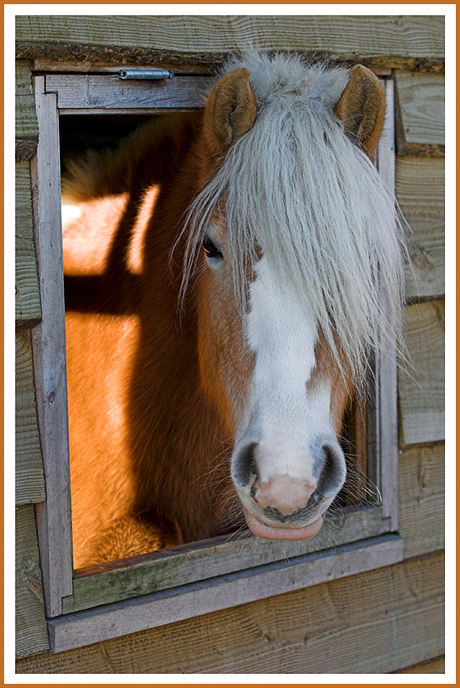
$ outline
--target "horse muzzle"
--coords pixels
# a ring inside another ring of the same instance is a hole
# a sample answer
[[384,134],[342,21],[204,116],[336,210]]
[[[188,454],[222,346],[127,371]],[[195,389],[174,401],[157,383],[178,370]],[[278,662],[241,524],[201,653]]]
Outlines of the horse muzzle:
[[323,516],[344,484],[346,473],[345,457],[337,441],[321,447],[324,456],[318,478],[308,480],[286,474],[273,476],[265,481],[261,478],[257,462],[257,447],[255,443],[236,453],[233,463],[233,478],[238,495],[243,504],[248,525],[254,534],[260,537],[277,540],[297,540],[309,538],[317,534],[323,522]]

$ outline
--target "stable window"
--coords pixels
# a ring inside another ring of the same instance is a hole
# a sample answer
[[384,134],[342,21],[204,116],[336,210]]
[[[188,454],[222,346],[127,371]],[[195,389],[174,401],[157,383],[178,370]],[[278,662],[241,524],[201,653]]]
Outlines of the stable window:
[[[71,519],[66,382],[65,334],[60,195],[60,118],[147,115],[192,111],[201,108],[211,77],[199,76],[179,76],[163,81],[121,80],[115,68],[106,73],[76,74],[44,74],[35,77],[35,94],[40,136],[33,176],[36,243],[38,256],[43,318],[41,327],[36,328],[33,340],[40,428],[46,480],[47,501],[37,505],[37,519],[47,615],[52,651],[57,652],[150,628],[390,564],[402,560],[402,541],[397,534],[397,436],[396,361],[389,345],[386,359],[375,361],[374,390],[365,412],[352,410],[348,418],[350,453],[363,457],[362,499],[351,498],[345,489],[340,498],[340,514],[316,538],[300,542],[275,542],[262,540],[249,533],[236,539],[226,536],[166,549],[74,572],[72,561]],[[394,189],[393,81],[385,79],[388,119],[378,150],[377,165],[388,186]],[[369,498],[366,484],[378,486],[374,498]],[[69,135],[63,133],[64,145],[71,145]],[[62,131],[67,133],[70,127],[63,122]]]

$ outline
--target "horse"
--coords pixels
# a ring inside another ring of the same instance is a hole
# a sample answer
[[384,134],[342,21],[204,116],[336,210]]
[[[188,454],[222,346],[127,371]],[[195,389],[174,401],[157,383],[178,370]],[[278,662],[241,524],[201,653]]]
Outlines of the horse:
[[63,231],[74,567],[80,568],[224,534],[248,526],[255,536],[275,540],[298,540],[315,536],[346,479],[346,462],[340,439],[343,415],[352,394],[364,388],[370,354],[382,347],[381,333],[398,340],[403,308],[403,234],[392,194],[386,188],[373,163],[385,116],[385,92],[378,78],[362,64],[349,68],[305,61],[300,56],[250,53],[228,59],[200,112],[155,117],[121,142],[117,150],[93,151],[69,162],[63,185],[63,204],[72,214]]

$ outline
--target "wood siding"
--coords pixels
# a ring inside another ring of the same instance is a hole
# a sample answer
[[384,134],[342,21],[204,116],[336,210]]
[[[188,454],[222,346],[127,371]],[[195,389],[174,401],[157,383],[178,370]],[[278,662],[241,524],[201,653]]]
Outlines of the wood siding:
[[49,646],[44,608],[42,582],[39,560],[37,537],[33,505],[27,505],[17,508],[16,514],[16,656],[24,656],[46,650]]
[[46,499],[43,468],[36,410],[36,402],[30,332],[26,330],[16,330],[16,337],[16,442],[16,505],[41,502]]
[[[17,673],[32,673],[404,673],[442,673],[443,655],[444,444],[443,386],[444,306],[444,179],[442,98],[444,57],[443,16],[329,17],[101,17],[23,16],[17,18],[16,142],[17,340],[17,547]],[[99,60],[114,65],[124,62],[177,66],[179,71],[213,72],[225,53],[252,43],[261,48],[301,51],[393,70],[398,101],[396,179],[397,198],[411,229],[407,283],[407,312],[408,352],[414,368],[399,374],[399,532],[404,540],[405,562],[311,587],[54,655],[49,653],[37,543],[34,503],[42,503],[45,496],[38,417],[36,388],[40,376],[31,356],[30,341],[39,336],[42,316],[34,239],[29,162],[35,155],[38,133],[31,77],[34,60],[67,60],[97,72]]]
[[436,555],[423,560],[423,566],[416,560],[274,597],[159,628],[53,655],[44,655],[18,663],[17,673],[188,673],[192,674],[261,673],[385,673],[441,655],[444,647],[443,577],[444,573],[443,555]]
[[406,310],[406,340],[411,359],[400,372],[399,379],[400,413],[400,444],[405,446],[415,444],[422,444],[445,440],[444,392],[445,378],[444,372],[445,362],[444,350],[445,330],[445,309],[443,300],[437,300],[409,306]]
[[38,140],[38,128],[34,105],[34,98],[32,86],[32,73],[30,63],[26,60],[16,60],[16,99],[15,106],[16,128],[16,161],[30,160],[36,151]]
[[443,74],[419,74],[409,71],[399,71],[396,75],[396,91],[399,107],[397,139],[398,151],[399,155],[426,155],[443,157],[445,148],[444,109],[445,78]]
[[36,258],[33,236],[33,224],[31,192],[30,166],[28,161],[16,163],[15,219],[16,268],[15,273],[15,296],[16,322],[17,326],[25,327],[29,325],[37,324],[41,318],[41,311]]
[[406,271],[406,291],[408,299],[416,300],[445,296],[445,268],[445,238],[444,234],[445,214],[445,205],[444,192],[445,180],[444,159],[425,157],[397,156],[396,161],[395,185],[398,201],[409,227],[409,260]]
[[226,53],[251,47],[263,50],[280,50],[301,51],[314,56],[340,61],[364,61],[369,64],[410,69],[427,69],[442,70],[444,63],[444,16],[315,16],[311,15],[281,16],[83,16],[19,16],[16,23],[17,57],[32,59],[37,58],[95,62],[100,61],[145,63],[158,62],[202,64],[215,65]]

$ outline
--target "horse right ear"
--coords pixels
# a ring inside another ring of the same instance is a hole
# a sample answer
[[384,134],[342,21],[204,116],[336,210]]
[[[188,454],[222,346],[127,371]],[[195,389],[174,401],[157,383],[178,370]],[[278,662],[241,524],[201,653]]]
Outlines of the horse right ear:
[[204,116],[204,136],[208,154],[212,160],[213,166],[220,164],[232,142],[247,132],[252,126],[255,120],[257,109],[255,97],[249,82],[250,73],[246,68],[240,68],[225,75],[215,84],[208,98]]

